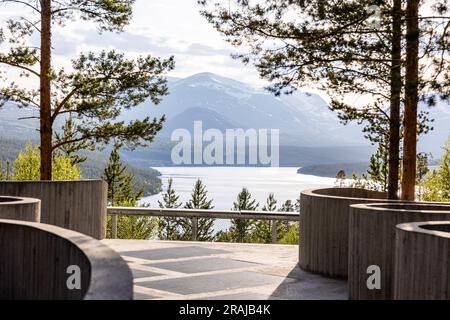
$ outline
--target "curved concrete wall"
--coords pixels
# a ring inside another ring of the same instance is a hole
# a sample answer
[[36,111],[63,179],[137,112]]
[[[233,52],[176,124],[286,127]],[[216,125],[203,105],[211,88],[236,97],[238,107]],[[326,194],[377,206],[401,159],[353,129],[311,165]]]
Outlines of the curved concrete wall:
[[[352,205],[350,210],[349,231],[349,291],[350,299],[393,299],[393,282],[395,247],[395,232],[397,224],[408,222],[446,220],[450,220],[450,204],[410,203],[382,203],[378,204],[366,204]],[[367,279],[371,276],[367,272],[367,268],[373,265],[380,267],[380,277],[381,289],[368,290]]]
[[0,219],[7,219],[27,221],[34,222],[40,222],[40,208],[41,202],[37,199],[28,198],[6,197],[0,197]]
[[[0,220],[0,300],[70,300],[85,299],[89,300],[116,299],[133,299],[133,282],[131,272],[124,260],[114,251],[93,238],[68,230],[48,225],[8,220]],[[75,272],[67,269],[71,266],[76,266],[80,272],[80,288],[70,289],[66,283],[77,284],[70,277]]]
[[394,299],[407,300],[450,300],[450,221],[440,222],[423,222],[397,225],[396,232],[396,247],[394,277]]
[[41,222],[57,226],[82,233],[98,239],[102,239],[106,237],[106,218],[107,196],[107,184],[99,180],[86,180],[82,181],[29,181],[24,182],[8,181],[4,181],[0,182],[0,194],[9,196],[37,198],[41,200]]
[[361,203],[385,201],[386,197],[385,193],[362,189],[348,188],[329,188],[323,189],[308,190],[301,193],[301,200],[299,238],[299,266],[304,270],[333,277],[347,278],[348,274],[348,226],[349,206],[353,204]]

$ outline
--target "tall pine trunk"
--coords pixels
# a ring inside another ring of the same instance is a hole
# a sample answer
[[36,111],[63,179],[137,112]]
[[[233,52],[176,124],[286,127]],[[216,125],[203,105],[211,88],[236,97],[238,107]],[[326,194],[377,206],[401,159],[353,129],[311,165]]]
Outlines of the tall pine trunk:
[[402,52],[401,48],[402,32],[402,16],[401,12],[402,8],[402,0],[394,0],[392,19],[392,54],[391,56],[392,60],[390,80],[391,84],[390,111],[389,153],[388,168],[388,199],[398,199],[399,173],[400,134],[400,115],[401,93],[402,86],[401,67],[401,56]]
[[41,142],[40,149],[41,163],[40,176],[41,180],[52,180],[52,138],[53,134],[52,129],[51,102],[51,0],[41,0],[41,34],[40,79],[40,136]]
[[418,18],[419,4],[420,0],[407,0],[406,17],[407,30],[406,39],[407,42],[406,47],[407,51],[406,60],[405,95],[404,134],[403,149],[402,194],[402,200],[415,200],[416,167],[417,145],[417,125],[418,91],[419,57],[419,22]]

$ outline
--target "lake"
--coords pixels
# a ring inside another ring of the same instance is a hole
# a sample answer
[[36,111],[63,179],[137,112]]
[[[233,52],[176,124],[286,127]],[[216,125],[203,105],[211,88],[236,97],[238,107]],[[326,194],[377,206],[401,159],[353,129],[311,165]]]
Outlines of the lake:
[[[294,200],[298,199],[301,191],[309,188],[333,186],[336,179],[332,178],[317,177],[309,175],[297,174],[297,167],[270,168],[242,167],[154,167],[162,174],[163,190],[167,189],[167,183],[169,178],[173,178],[173,186],[175,190],[180,197],[179,200],[184,203],[189,199],[196,180],[200,178],[206,186],[208,192],[208,196],[214,200],[213,203],[216,209],[228,210],[232,208],[238,194],[243,187],[247,187],[253,197],[260,205],[259,210],[263,207],[269,194],[273,192],[278,202],[278,207],[287,200]],[[162,197],[162,193],[142,199],[142,202],[149,203],[153,207],[158,207],[158,202]],[[221,229],[225,225],[221,223]]]

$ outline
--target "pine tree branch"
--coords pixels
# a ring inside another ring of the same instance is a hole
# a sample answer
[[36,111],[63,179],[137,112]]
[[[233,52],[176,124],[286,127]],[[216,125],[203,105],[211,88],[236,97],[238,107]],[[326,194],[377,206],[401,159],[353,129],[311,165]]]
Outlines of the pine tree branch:
[[101,138],[105,138],[109,136],[102,136],[104,137],[97,135],[90,135],[86,134],[78,138],[67,140],[62,141],[58,142],[52,146],[52,151],[53,151],[65,145],[70,144],[81,142],[95,137]]
[[53,121],[57,118],[58,115],[60,115],[61,111],[69,100],[74,96],[81,87],[80,86],[76,86],[63,100],[59,103],[53,113],[52,117]]
[[[308,37],[312,37],[314,38],[319,36],[323,38],[337,36],[335,35],[346,33],[345,30],[354,25],[358,25],[367,19],[367,17],[363,17],[359,19],[350,22],[330,31],[326,33],[320,34],[320,32],[314,32],[316,33],[308,32],[304,32],[298,33],[294,36],[274,34],[259,28],[254,27],[248,24],[243,24],[239,22],[232,16],[228,16],[229,20],[234,24],[242,28],[250,30],[261,34],[269,38],[297,40]],[[376,30],[370,29],[372,30],[366,30],[367,33],[372,33],[383,32],[380,30]],[[348,31],[348,33],[358,33],[355,31]],[[363,33],[362,29],[359,33]]]
[[38,77],[40,77],[40,74],[34,70],[28,67],[20,65],[20,64],[15,63],[4,60],[3,61],[0,57],[0,64],[3,64],[18,68],[26,71],[37,76]]
[[5,4],[12,3],[16,3],[24,5],[32,9],[38,13],[40,14],[42,12],[36,7],[35,7],[29,3],[25,1],[15,0],[2,0],[1,2],[0,0],[0,4],[4,3]]

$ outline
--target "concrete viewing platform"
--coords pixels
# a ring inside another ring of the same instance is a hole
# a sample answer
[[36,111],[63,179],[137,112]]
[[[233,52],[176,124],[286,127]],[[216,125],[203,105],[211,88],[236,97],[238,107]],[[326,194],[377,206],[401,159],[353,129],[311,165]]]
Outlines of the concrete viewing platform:
[[132,271],[134,279],[134,299],[139,300],[155,299],[188,300],[217,300],[221,299],[228,300],[240,299],[255,300],[269,300],[348,299],[347,282],[315,275],[301,270],[298,266],[298,246],[288,245],[245,244],[163,241],[119,240],[103,240],[102,242],[118,252],[127,262]]

